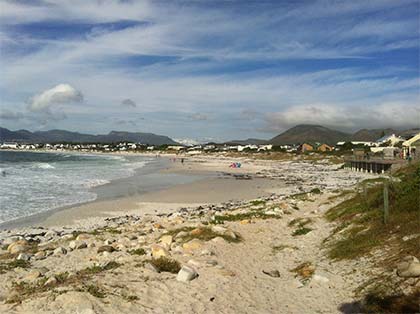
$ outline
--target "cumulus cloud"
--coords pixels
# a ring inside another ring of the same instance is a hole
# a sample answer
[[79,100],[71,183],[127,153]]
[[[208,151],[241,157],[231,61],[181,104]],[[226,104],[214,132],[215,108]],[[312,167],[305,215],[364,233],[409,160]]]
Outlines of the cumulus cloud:
[[83,94],[72,86],[68,84],[60,84],[50,89],[46,90],[41,93],[36,95],[31,99],[30,98],[28,109],[33,112],[37,112],[48,111],[53,105],[75,103],[83,101]]
[[128,99],[124,99],[121,103],[122,106],[135,108],[137,106],[136,102],[132,101],[134,100]]
[[290,107],[280,112],[271,113],[266,115],[267,131],[280,131],[299,124],[315,124],[328,126],[346,130],[354,130],[360,128],[375,128],[388,127],[401,128],[420,127],[420,109],[414,105],[405,103],[390,103],[384,103],[367,107],[367,106],[348,107],[338,106],[327,104],[315,104]]
[[24,118],[24,114],[21,112],[16,112],[6,109],[4,109],[0,111],[0,119],[5,120],[19,120],[23,118]]

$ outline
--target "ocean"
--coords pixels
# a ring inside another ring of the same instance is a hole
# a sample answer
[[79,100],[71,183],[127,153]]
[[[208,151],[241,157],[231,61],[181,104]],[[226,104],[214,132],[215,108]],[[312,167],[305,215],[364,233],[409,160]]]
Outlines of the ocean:
[[51,153],[8,151],[0,151],[0,223],[9,221],[57,208],[95,200],[97,196],[93,188],[104,185],[114,180],[130,177],[134,175],[137,169],[142,168],[154,159],[150,157],[138,156],[123,156],[99,154]]

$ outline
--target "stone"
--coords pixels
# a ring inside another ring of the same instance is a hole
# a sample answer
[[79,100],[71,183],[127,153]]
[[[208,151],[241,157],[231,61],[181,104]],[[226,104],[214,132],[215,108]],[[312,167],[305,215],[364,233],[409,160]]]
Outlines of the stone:
[[16,259],[19,260],[29,261],[31,257],[29,254],[24,253],[20,253],[17,257]]
[[176,279],[177,281],[184,282],[188,282],[198,277],[198,273],[192,268],[184,265],[178,273]]
[[175,237],[175,239],[180,239],[189,235],[188,232],[184,231],[180,231]]
[[171,245],[173,241],[173,237],[170,235],[165,235],[160,238],[160,242],[169,246],[170,248],[170,244]]
[[216,226],[218,225],[214,226],[211,228],[213,232],[220,234],[224,234],[227,230],[227,228],[220,226]]
[[158,259],[156,258],[165,257],[170,257],[170,255],[168,251],[166,249],[159,245],[154,244],[154,245],[151,246],[152,253],[152,257]]
[[202,263],[199,262],[199,261],[192,259],[188,261],[187,264],[193,267],[199,268],[202,267]]
[[101,246],[97,249],[97,253],[99,253],[106,252],[111,253],[115,251],[116,251],[115,248],[109,245],[103,245],[105,246]]
[[263,270],[262,272],[267,275],[271,277],[278,278],[280,277],[280,274],[278,270]]
[[420,263],[418,259],[416,257],[412,256],[406,256],[397,266],[397,275],[401,277],[419,277],[420,275]]
[[49,277],[47,281],[44,284],[44,286],[51,286],[57,284],[58,281],[55,276],[50,276],[52,277]]
[[42,276],[40,271],[36,270],[34,270],[30,271],[27,275],[28,276],[25,276],[23,280],[27,282],[32,282],[36,280],[37,279]]
[[201,256],[210,256],[215,255],[214,252],[208,249],[203,249],[200,253]]
[[13,254],[17,254],[26,251],[28,248],[28,241],[24,240],[19,240],[9,245],[7,249],[9,253]]
[[84,233],[80,234],[76,237],[77,242],[78,241],[87,240],[91,238],[91,235]]
[[324,283],[328,283],[329,281],[330,280],[326,277],[316,274],[314,276],[313,274],[312,280],[316,281],[317,282]]
[[241,220],[240,223],[241,225],[245,225],[250,223],[251,221],[248,219],[243,219],[245,220]]
[[190,241],[183,244],[183,249],[187,251],[194,251],[201,248],[203,245],[202,241],[201,241],[197,239],[194,239]]
[[46,255],[45,251],[40,251],[34,254],[34,259],[36,260],[40,260],[45,258],[46,256]]
[[152,264],[148,262],[148,264],[147,262],[144,266],[144,268],[149,270],[153,272],[159,273],[160,272],[157,267]]
[[197,228],[196,228],[190,231],[190,234],[193,235],[199,235],[203,233],[204,231],[204,229],[199,227]]
[[159,229],[164,229],[164,227],[159,223],[154,223],[153,226],[154,228]]
[[116,241],[113,239],[106,239],[104,242],[105,245],[110,245]]
[[63,255],[67,254],[67,250],[65,248],[61,247],[58,247],[53,251],[53,255],[56,256]]
[[93,242],[92,242],[88,244],[88,248],[92,248],[96,247],[96,244]]
[[69,243],[69,248],[74,249],[72,250],[79,249],[87,248],[87,244],[86,243],[82,241],[74,240]]
[[206,263],[207,266],[214,266],[218,265],[218,262],[215,260],[207,260]]

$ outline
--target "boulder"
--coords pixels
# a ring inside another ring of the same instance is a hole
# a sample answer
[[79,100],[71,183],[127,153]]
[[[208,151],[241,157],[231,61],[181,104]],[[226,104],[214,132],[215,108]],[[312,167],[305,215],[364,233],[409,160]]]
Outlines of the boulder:
[[116,251],[115,248],[109,245],[103,245],[105,246],[101,246],[97,249],[97,253],[99,253],[106,252],[111,253],[115,251]]
[[56,256],[63,255],[67,254],[67,250],[64,248],[60,246],[61,247],[57,247],[53,252],[53,255]]
[[19,240],[9,245],[7,249],[9,253],[14,254],[20,253],[26,251],[29,247],[28,241],[24,240]]
[[184,265],[178,273],[176,279],[177,281],[184,282],[188,282],[198,277],[198,273],[192,268]]
[[24,253],[20,253],[17,257],[16,259],[18,260],[29,261],[31,257],[29,254]]
[[160,240],[161,243],[165,244],[170,247],[170,245],[171,245],[173,241],[173,237],[170,235],[165,235],[161,237]]
[[203,242],[197,239],[194,239],[190,241],[183,244],[183,246],[182,246],[185,251],[194,251],[201,248],[203,246]]
[[166,249],[159,245],[154,244],[154,245],[151,246],[152,253],[152,257],[156,259],[160,258],[161,257],[170,257],[170,255],[168,251]]
[[74,240],[69,243],[69,248],[73,249],[71,250],[80,249],[87,248],[87,244],[83,241],[78,240]]
[[30,271],[27,275],[28,276],[25,276],[23,280],[27,282],[32,282],[36,280],[37,279],[42,276],[40,271],[36,270],[34,270]]
[[420,263],[418,259],[416,257],[412,256],[407,256],[397,266],[397,275],[401,277],[419,277],[420,275]]

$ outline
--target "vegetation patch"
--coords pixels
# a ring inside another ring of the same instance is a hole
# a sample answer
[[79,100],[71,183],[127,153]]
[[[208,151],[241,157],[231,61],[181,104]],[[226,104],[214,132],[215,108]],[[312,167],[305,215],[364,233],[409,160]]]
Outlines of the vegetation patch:
[[266,205],[266,201],[262,200],[254,200],[250,202],[250,205],[254,206],[265,205]]
[[289,222],[288,226],[290,227],[295,226],[298,228],[292,233],[292,236],[295,236],[304,235],[312,231],[313,229],[306,226],[312,222],[313,221],[309,218],[296,218]]
[[2,274],[6,272],[14,269],[19,267],[24,268],[29,268],[31,265],[29,261],[21,260],[15,260],[8,262],[4,263],[0,263],[0,274]]
[[299,227],[299,228],[295,230],[292,234],[292,236],[297,236],[304,235],[312,231],[313,229],[306,227]]
[[315,188],[311,190],[310,193],[315,194],[321,194],[322,193],[320,189],[319,188]]
[[139,255],[141,256],[146,254],[146,252],[143,248],[140,248],[136,249],[128,251],[129,254],[134,255]]
[[419,252],[418,241],[401,241],[403,237],[418,233],[418,222],[420,218],[419,206],[420,202],[420,163],[416,163],[395,173],[402,181],[389,183],[389,213],[388,222],[384,224],[383,209],[383,182],[367,187],[367,193],[357,194],[334,207],[326,213],[326,218],[338,224],[334,231],[336,233],[348,228],[338,239],[327,241],[330,257],[334,259],[352,259],[367,254],[380,247],[387,246],[392,249],[392,254],[388,254],[388,260],[394,260],[399,256],[411,255],[418,256]]
[[156,267],[156,269],[160,272],[167,272],[176,274],[180,271],[181,267],[180,263],[176,260],[164,257],[161,257],[157,259],[152,259],[148,261],[151,264]]
[[210,222],[213,224],[222,224],[227,221],[239,221],[247,219],[281,219],[281,215],[267,214],[261,211],[254,211],[256,210],[245,213],[232,214],[220,215],[215,215],[212,221]]
[[[221,237],[228,242],[233,243],[237,243],[241,241],[241,236],[234,232],[234,236],[229,233],[225,234],[223,234],[213,231],[211,227],[200,227],[198,232],[193,232],[195,233],[188,232],[185,236],[181,237],[181,241],[183,242],[187,242],[191,240],[196,239],[204,241],[209,241],[217,237]],[[193,230],[196,229],[195,227]]]
[[298,250],[298,247],[294,246],[281,244],[282,245],[277,245],[272,247],[272,251],[274,255],[275,254],[282,251],[287,248],[294,249],[294,250]]

